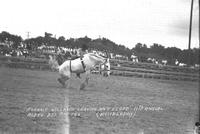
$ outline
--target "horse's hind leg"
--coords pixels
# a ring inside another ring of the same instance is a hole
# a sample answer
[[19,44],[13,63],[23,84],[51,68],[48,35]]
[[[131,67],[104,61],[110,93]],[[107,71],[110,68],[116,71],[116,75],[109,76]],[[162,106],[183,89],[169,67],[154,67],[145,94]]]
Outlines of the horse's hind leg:
[[61,75],[61,77],[57,79],[59,83],[61,83],[63,87],[67,87],[66,86],[65,82],[71,77],[65,75]]
[[80,88],[80,90],[84,90],[86,86],[87,84],[88,86],[89,78],[90,71],[86,71],[86,75],[85,79],[83,83],[81,83]]

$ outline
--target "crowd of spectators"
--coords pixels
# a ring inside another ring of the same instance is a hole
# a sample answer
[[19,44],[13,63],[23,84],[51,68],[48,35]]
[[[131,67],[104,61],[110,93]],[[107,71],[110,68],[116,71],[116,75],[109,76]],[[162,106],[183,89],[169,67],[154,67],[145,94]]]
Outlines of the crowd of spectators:
[[[97,50],[94,50],[86,48],[70,48],[62,47],[48,46],[42,45],[33,50],[28,50],[25,44],[21,44],[18,48],[13,48],[9,46],[12,46],[8,43],[0,43],[0,55],[8,56],[21,57],[27,57],[44,58],[48,58],[48,55],[52,54],[55,55],[61,55],[66,59],[73,58],[71,57],[76,57],[80,56],[82,51],[84,51],[86,53],[90,52],[98,54],[106,57],[108,53]],[[110,55],[109,56],[110,58]]]

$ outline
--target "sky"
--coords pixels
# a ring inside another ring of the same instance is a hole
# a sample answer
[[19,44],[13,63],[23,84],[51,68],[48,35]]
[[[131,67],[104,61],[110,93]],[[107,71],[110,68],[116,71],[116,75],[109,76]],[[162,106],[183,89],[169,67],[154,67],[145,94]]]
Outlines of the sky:
[[[189,27],[191,0],[0,0],[1,5],[0,12],[1,19],[0,20],[0,32],[6,31],[12,34],[20,35],[23,39],[27,39],[27,32],[31,32],[29,34],[30,38],[40,36],[44,36],[44,32],[48,32],[51,33],[57,37],[63,36],[67,39],[72,38],[78,38],[87,36],[90,38],[95,39],[100,37],[104,37],[118,44],[124,45],[129,48],[133,48],[136,43],[146,44],[148,47],[154,43],[160,44],[166,47],[175,47],[183,49],[188,49]],[[199,47],[198,31],[199,25],[199,13],[198,0],[194,0],[194,2],[192,36],[191,48]]]

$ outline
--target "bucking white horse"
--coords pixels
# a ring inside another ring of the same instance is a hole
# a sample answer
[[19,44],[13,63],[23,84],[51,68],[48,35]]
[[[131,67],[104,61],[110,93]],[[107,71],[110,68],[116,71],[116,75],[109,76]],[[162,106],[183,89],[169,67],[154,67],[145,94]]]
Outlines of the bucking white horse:
[[51,62],[50,66],[58,70],[60,75],[60,78],[57,79],[60,84],[62,84],[63,87],[66,87],[65,82],[70,79],[72,73],[78,74],[77,75],[79,78],[81,73],[86,73],[86,77],[84,83],[81,83],[80,89],[84,89],[84,88],[88,83],[90,70],[94,68],[96,65],[105,64],[109,62],[110,61],[106,59],[108,58],[105,58],[99,55],[91,53],[86,53],[88,54],[82,55],[84,56],[73,60],[67,60],[63,63],[60,66],[55,58],[56,57],[51,57],[49,61],[50,64]]

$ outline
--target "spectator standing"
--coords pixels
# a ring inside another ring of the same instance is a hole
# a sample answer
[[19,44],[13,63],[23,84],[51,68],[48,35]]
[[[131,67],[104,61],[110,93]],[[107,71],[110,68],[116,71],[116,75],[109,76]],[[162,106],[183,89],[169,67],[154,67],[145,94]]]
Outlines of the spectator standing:
[[80,56],[79,54],[80,58],[83,58],[83,55],[89,52],[87,51],[88,47],[86,44],[85,45],[84,43],[80,49],[79,48],[79,52]]

